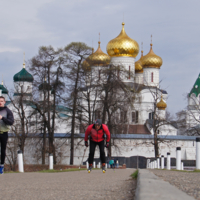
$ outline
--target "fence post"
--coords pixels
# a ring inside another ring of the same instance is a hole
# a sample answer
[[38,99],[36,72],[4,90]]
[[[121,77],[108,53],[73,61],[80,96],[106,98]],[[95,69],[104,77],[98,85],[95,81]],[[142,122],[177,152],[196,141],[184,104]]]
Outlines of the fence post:
[[176,168],[177,170],[181,170],[181,147],[177,147],[176,150]]
[[181,162],[181,170],[184,170],[184,164],[185,163]]
[[23,155],[22,150],[19,150],[18,153],[18,168],[19,172],[24,172],[23,159]]
[[160,159],[161,158],[157,157],[157,168],[160,169]]
[[49,169],[52,170],[53,170],[53,154],[50,153],[49,156]]
[[89,164],[87,160],[86,165],[87,170],[89,168]]
[[96,168],[96,164],[94,160],[93,163],[93,168]]
[[171,162],[170,153],[168,151],[167,156],[167,170],[170,170],[171,168]]
[[196,137],[196,169],[200,169],[200,137]]
[[164,156],[162,154],[161,159],[161,169],[164,169]]

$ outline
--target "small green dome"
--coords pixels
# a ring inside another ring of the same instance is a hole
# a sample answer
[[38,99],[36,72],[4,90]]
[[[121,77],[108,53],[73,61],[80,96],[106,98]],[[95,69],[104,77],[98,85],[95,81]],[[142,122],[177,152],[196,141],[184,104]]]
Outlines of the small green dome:
[[14,82],[20,82],[18,81],[27,82],[33,82],[33,77],[24,67],[21,71],[16,74],[15,74],[13,78]]
[[8,94],[8,90],[4,87],[3,82],[0,86],[0,90],[2,90],[2,94]]
[[43,83],[39,85],[39,90],[49,90],[49,92],[52,88],[51,85],[49,85],[45,80]]

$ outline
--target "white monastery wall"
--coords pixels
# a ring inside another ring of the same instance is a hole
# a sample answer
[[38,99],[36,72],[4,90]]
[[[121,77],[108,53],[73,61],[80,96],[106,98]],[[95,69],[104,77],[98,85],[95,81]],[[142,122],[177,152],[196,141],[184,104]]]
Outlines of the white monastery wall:
[[[151,144],[152,140],[148,139],[114,139],[114,146],[112,146],[112,157],[128,157],[135,156],[154,157],[154,146]],[[163,155],[166,157],[168,151],[172,155],[170,156],[176,158],[176,147],[181,147],[181,151],[182,155],[181,159],[186,160],[195,160],[195,155],[196,143],[195,141],[177,140],[170,140],[160,143],[160,156]],[[56,138],[55,143],[57,147],[57,151],[59,152],[57,160],[58,164],[70,164],[70,138]],[[28,139],[29,141],[25,147],[24,160],[26,164],[41,164],[41,151],[36,151],[37,147],[36,147],[33,142],[31,146],[31,139]],[[77,138],[75,140],[74,165],[80,165],[84,151],[85,147],[83,138]],[[95,159],[100,157],[98,145],[95,152]],[[89,153],[89,146],[86,150],[85,156],[83,162],[87,160]],[[46,154],[47,163],[48,165],[48,154]],[[8,139],[11,140],[11,138]],[[104,151],[107,152],[107,150]]]

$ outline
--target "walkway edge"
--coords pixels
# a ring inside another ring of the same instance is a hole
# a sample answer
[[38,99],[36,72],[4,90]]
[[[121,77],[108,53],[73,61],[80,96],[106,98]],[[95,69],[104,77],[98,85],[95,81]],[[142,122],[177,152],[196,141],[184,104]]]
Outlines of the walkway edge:
[[137,186],[135,196],[135,200],[155,200],[159,199],[166,200],[195,200],[194,198],[188,195],[169,183],[165,181],[162,180],[154,174],[148,170],[146,169],[139,169],[138,172],[137,182]]

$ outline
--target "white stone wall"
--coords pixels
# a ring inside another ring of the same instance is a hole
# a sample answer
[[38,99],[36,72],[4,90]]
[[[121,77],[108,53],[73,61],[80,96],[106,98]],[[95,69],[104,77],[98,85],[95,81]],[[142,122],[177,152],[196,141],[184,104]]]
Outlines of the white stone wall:
[[[154,86],[159,87],[159,69],[155,68],[145,68],[143,69],[144,81],[144,85],[150,86]],[[153,81],[152,83],[151,77],[151,73],[153,73]]]
[[144,80],[143,73],[135,73],[135,83],[142,84],[144,84]]
[[18,93],[22,92],[25,93],[32,93],[32,83],[30,82],[22,82],[18,81],[20,82],[14,82],[15,92]]
[[132,76],[131,79],[128,79],[128,77],[122,77],[124,82],[134,82],[135,70],[135,58],[131,57],[111,57],[111,61],[110,63],[114,65],[119,66],[121,65],[124,66],[127,71],[129,71],[129,65],[130,67],[131,74],[133,74],[133,78]]
[[[154,157],[154,146],[151,144],[152,140],[148,139],[115,139],[111,142],[115,144],[112,147],[112,157],[128,157],[135,156]],[[163,155],[166,157],[168,151],[172,155],[170,156],[176,158],[176,147],[181,147],[181,159],[188,160],[195,160],[196,158],[195,152],[196,148],[196,141],[169,140],[162,143],[160,143],[160,156]],[[59,164],[69,164],[70,160],[70,139],[66,138],[61,139],[56,137],[55,142],[58,148],[57,151],[60,152],[57,160]],[[24,159],[26,164],[41,164],[41,160],[37,160],[36,149],[36,145],[35,147],[34,142],[32,139],[28,139],[27,144],[25,148]],[[75,165],[80,165],[83,155],[85,147],[83,138],[75,139],[75,143],[74,162]],[[95,153],[95,158],[99,158],[100,156],[99,152],[99,148],[97,145]],[[89,153],[89,146],[86,150],[85,155],[83,161],[87,160]],[[108,153],[107,152],[106,147],[104,152]],[[47,155],[47,162],[48,160],[48,153]],[[62,146],[59,144],[63,144]]]

